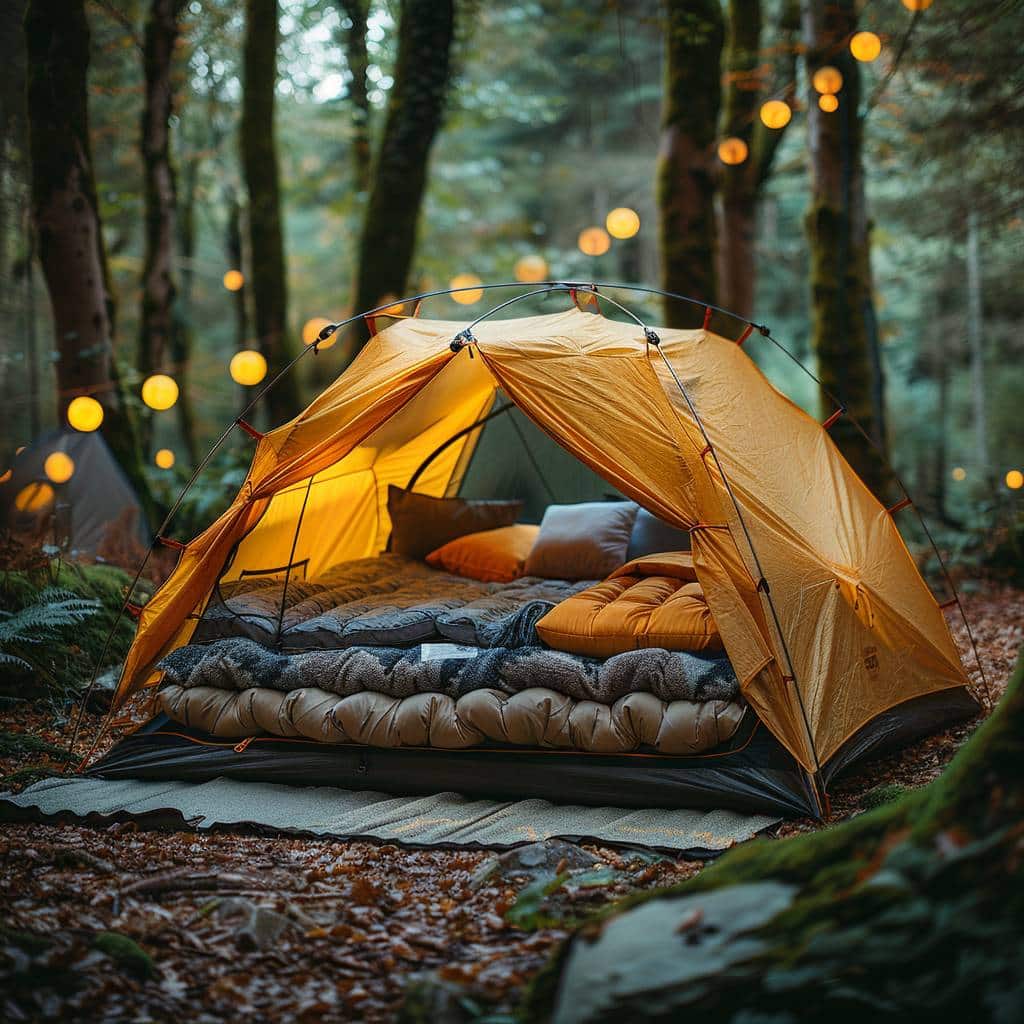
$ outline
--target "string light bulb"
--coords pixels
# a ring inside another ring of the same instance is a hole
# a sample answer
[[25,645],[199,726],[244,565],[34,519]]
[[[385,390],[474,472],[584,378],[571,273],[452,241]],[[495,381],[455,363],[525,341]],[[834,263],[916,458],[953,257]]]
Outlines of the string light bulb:
[[860,62],[869,63],[873,61],[880,55],[882,47],[881,40],[878,35],[870,31],[861,31],[854,34],[850,41],[850,51],[854,58]]
[[748,144],[743,139],[736,137],[729,137],[722,140],[719,144],[717,150],[719,158],[724,165],[733,166],[741,164],[746,160],[749,154]]
[[820,109],[827,113],[835,112],[839,106],[839,99],[834,95],[830,94],[826,94],[819,97],[818,104]]
[[54,483],[61,484],[65,483],[73,476],[75,469],[75,464],[72,458],[63,451],[54,451],[44,460],[44,471],[48,479]]
[[1005,483],[1007,487],[1012,490],[1020,490],[1024,484],[1024,474],[1019,470],[1015,469],[1007,472],[1005,476]]
[[40,481],[36,481],[23,488],[15,498],[15,506],[18,511],[31,513],[43,511],[53,503],[55,496],[55,492],[50,484]]
[[963,467],[957,466],[952,469],[951,474],[953,481],[961,482],[966,479],[967,473]]
[[910,11],[915,12],[927,10],[935,0],[902,0],[903,6]]
[[824,95],[834,95],[841,90],[843,83],[843,76],[837,67],[826,65],[817,69],[812,76],[812,85],[817,92]]
[[143,383],[141,390],[141,396],[144,403],[150,408],[156,411],[164,411],[174,406],[179,396],[179,389],[177,384],[171,377],[164,374],[155,374],[148,377]]
[[95,399],[89,396],[80,396],[73,399],[69,404],[67,411],[67,419],[70,426],[74,429],[81,432],[93,432],[102,424],[104,417],[104,411],[102,405]]
[[538,255],[526,255],[516,261],[514,268],[514,275],[516,280],[523,283],[536,283],[547,279],[549,271],[548,265],[545,259]]
[[590,226],[580,232],[577,241],[578,248],[584,255],[598,257],[608,252],[611,242],[609,234],[602,228],[598,226]]
[[627,207],[619,207],[610,211],[606,218],[605,226],[608,233],[613,237],[619,239],[627,239],[635,236],[640,230],[640,217],[636,211]]
[[175,464],[176,458],[173,451],[166,448],[162,448],[157,451],[154,456],[154,461],[157,467],[164,470],[170,470]]
[[244,386],[254,386],[263,380],[267,372],[267,361],[261,353],[255,350],[241,350],[232,357],[229,366],[229,374],[235,382]]
[[452,293],[451,298],[457,303],[463,305],[471,305],[479,301],[483,295],[483,288],[476,287],[483,283],[478,276],[470,273],[461,273],[453,277],[449,283],[449,287],[457,290]]
[[789,123],[792,117],[792,110],[787,102],[780,100],[768,100],[760,107],[760,117],[763,124],[770,129],[781,129]]
[[244,274],[239,269],[229,269],[223,276],[222,282],[224,287],[229,291],[234,292],[241,290],[245,282]]

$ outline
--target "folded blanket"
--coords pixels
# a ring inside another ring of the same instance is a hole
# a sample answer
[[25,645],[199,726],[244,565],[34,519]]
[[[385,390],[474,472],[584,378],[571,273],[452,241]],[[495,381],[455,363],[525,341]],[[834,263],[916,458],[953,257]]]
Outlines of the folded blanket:
[[731,701],[739,699],[738,680],[727,658],[650,648],[631,651],[604,660],[574,655],[537,646],[487,648],[468,658],[425,659],[422,646],[403,649],[387,647],[360,647],[280,655],[244,638],[178,648],[159,663],[167,682],[184,688],[209,687],[225,690],[244,690],[256,687],[285,691],[313,687],[345,697],[366,690],[400,698],[422,693],[440,693],[455,699],[482,688],[512,694],[540,686],[572,698],[609,704],[631,693],[648,692],[663,701]]

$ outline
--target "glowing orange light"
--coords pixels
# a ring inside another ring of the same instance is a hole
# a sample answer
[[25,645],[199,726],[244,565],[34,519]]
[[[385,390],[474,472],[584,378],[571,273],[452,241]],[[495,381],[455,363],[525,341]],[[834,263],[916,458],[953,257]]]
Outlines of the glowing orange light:
[[48,455],[44,463],[44,471],[47,477],[53,482],[59,484],[67,482],[75,472],[75,464],[71,457],[60,451],[56,451]]
[[598,257],[608,252],[611,244],[610,236],[604,229],[598,226],[591,226],[580,232],[577,241],[578,248],[584,255]]
[[812,85],[817,92],[826,95],[838,93],[843,86],[843,77],[838,68],[826,65],[817,69],[812,76]]
[[143,402],[149,407],[157,411],[163,411],[172,407],[177,401],[179,394],[178,384],[169,376],[162,374],[154,374],[147,378],[142,385],[141,394]]
[[1012,490],[1017,490],[1024,486],[1024,473],[1017,469],[1006,472],[1005,481],[1007,487]]
[[169,449],[164,448],[157,451],[154,456],[154,461],[157,467],[165,470],[170,469],[174,466],[176,459],[174,452]]
[[[308,346],[317,342],[320,332],[334,321],[321,317],[309,319],[303,326],[301,334],[303,343]],[[324,350],[334,345],[337,340],[337,331],[327,339],[319,343],[319,349]]]
[[850,41],[850,50],[855,59],[865,63],[874,61],[880,54],[882,46],[881,39],[875,33],[868,31],[860,31],[853,35]]
[[243,350],[236,353],[232,358],[229,365],[229,372],[233,380],[237,383],[244,386],[252,386],[261,382],[267,374],[267,363],[265,357],[259,352],[255,350]]
[[911,11],[923,11],[928,9],[935,0],[902,0],[904,7]]
[[748,158],[749,150],[746,142],[738,137],[730,137],[720,141],[717,150],[720,161],[729,166],[733,166],[741,164]]
[[514,267],[514,275],[517,281],[525,283],[534,283],[546,280],[549,272],[548,264],[544,258],[538,255],[528,255],[517,260]]
[[821,110],[827,113],[835,112],[839,106],[839,100],[835,95],[827,94],[819,97],[818,104]]
[[958,466],[953,468],[951,475],[953,479],[958,482],[961,482],[966,479],[967,473],[963,467]]
[[102,405],[94,398],[87,396],[79,396],[72,400],[68,406],[67,415],[68,423],[75,429],[82,432],[90,432],[95,430],[103,423],[104,413]]
[[611,236],[618,239],[627,239],[636,235],[640,229],[640,218],[637,212],[631,208],[621,207],[611,210],[606,218],[605,227]]
[[15,506],[18,511],[27,512],[38,512],[44,510],[53,503],[55,495],[53,488],[46,482],[33,482],[21,490],[15,498]]
[[787,102],[780,100],[768,100],[760,107],[760,117],[763,124],[770,129],[781,129],[789,123],[792,117],[792,110]]
[[451,297],[456,303],[466,305],[474,304],[483,297],[483,288],[475,287],[483,283],[478,276],[470,273],[463,273],[455,276],[449,281],[449,288],[460,289],[453,292]]
[[225,289],[233,292],[237,292],[244,286],[245,280],[244,274],[240,270],[234,269],[230,269],[224,275],[222,280]]
[[0,476],[0,485],[4,484],[11,479],[13,474],[13,470],[9,468]]

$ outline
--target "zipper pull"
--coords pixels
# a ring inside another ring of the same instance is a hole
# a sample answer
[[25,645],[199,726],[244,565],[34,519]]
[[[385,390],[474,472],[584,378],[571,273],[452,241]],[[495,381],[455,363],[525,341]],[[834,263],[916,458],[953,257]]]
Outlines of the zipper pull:
[[243,753],[255,737],[249,736],[234,746],[234,752],[239,753]]

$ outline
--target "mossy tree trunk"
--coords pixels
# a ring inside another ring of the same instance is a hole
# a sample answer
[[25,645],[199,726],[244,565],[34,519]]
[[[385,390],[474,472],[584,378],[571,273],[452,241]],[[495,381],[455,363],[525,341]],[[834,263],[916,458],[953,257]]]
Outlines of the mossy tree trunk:
[[[667,942],[678,944],[678,968],[649,975],[631,992],[619,991],[614,1017],[573,1013],[571,1006],[560,1007],[559,1020],[621,1020],[808,1021],[1011,1021],[1024,1015],[1024,981],[1019,968],[1024,949],[1024,887],[1020,882],[1024,841],[1024,657],[1020,659],[1001,704],[936,782],[843,824],[812,835],[744,844],[678,887],[631,900],[632,905],[656,900],[669,914]],[[781,886],[785,906],[723,946],[702,924],[714,907],[729,899],[733,921],[756,908],[767,886]],[[563,994],[573,968],[571,945],[534,986],[530,1019],[545,1019],[556,996],[559,967],[565,968]],[[586,925],[573,943],[601,942],[602,929]],[[608,947],[609,971],[628,972]]]
[[368,0],[340,0],[339,6],[349,25],[344,30],[344,47],[350,79],[348,86],[348,97],[351,108],[352,126],[352,164],[354,181],[357,190],[362,193],[369,190],[372,158],[370,131],[370,108],[368,96],[368,71],[367,32]]
[[[174,109],[173,59],[179,33],[179,19],[186,0],[151,0],[145,25],[143,46],[144,96],[141,126],[141,147],[144,172],[144,255],[137,365],[143,375],[172,371],[174,336],[177,330],[175,302],[177,295],[175,266],[177,199],[175,175],[170,153],[170,119]],[[152,416],[147,412],[141,424],[143,447],[148,447],[152,429]]]
[[[759,200],[786,128],[768,129],[759,118],[760,105],[771,97],[793,101],[795,69],[794,49],[799,27],[799,4],[787,0],[780,17],[777,48],[783,53],[773,74],[762,57],[762,6],[760,0],[730,0],[727,15],[727,39],[724,58],[724,98],[721,135],[741,138],[749,147],[749,159],[738,165],[720,167],[718,202],[717,302],[724,307],[744,317],[753,317],[756,280],[755,243]],[[773,91],[773,82],[784,83],[780,91]]]
[[177,405],[179,429],[191,465],[195,466],[200,459],[194,412],[189,385],[190,377],[194,315],[193,305],[194,264],[196,249],[196,206],[201,159],[198,153],[191,153],[185,163],[182,174],[181,199],[177,221],[178,247],[182,263],[178,301],[178,313],[172,338],[172,356],[181,388]]
[[[250,273],[258,347],[268,361],[268,375],[271,379],[288,364],[293,354],[288,340],[286,273],[274,115],[277,77],[278,0],[247,0],[243,62],[244,74],[241,126],[241,145],[243,172],[248,193],[250,253]],[[298,379],[294,373],[288,373],[270,390],[265,400],[270,426],[277,426],[299,413]]]
[[[232,268],[241,268],[245,263],[243,248],[243,212],[235,190],[230,188],[226,192],[227,218],[225,224],[224,244],[228,265]],[[240,351],[248,347],[250,327],[247,298],[249,287],[244,281],[241,286],[232,293],[235,330],[235,350]],[[239,411],[246,406],[245,388],[239,386]]]
[[[441,125],[450,83],[456,24],[454,0],[401,0],[398,51],[381,142],[361,234],[353,310],[361,311],[378,306],[384,297],[399,297],[405,294],[415,249],[419,217],[425,189],[430,151]],[[366,325],[360,320],[353,325],[354,349],[360,347],[367,337]]]
[[[812,197],[806,225],[810,246],[813,319],[812,342],[823,387],[841,399],[878,446],[885,449],[879,412],[883,399],[878,367],[874,364],[870,326],[872,311],[869,229],[865,197],[862,154],[861,79],[858,63],[849,52],[847,41],[857,27],[856,0],[803,0],[802,16],[808,79],[822,65],[836,66],[844,77],[837,112],[822,112],[813,86],[808,87],[808,140],[811,162]],[[882,457],[845,416],[831,428],[831,435],[855,470],[878,497],[886,499],[888,482]],[[830,414],[834,406],[823,392],[823,412]]]
[[[721,101],[721,61],[724,38],[724,22],[719,0],[667,0],[665,7],[665,77],[661,140],[658,158],[657,181],[662,288],[710,303],[717,302],[716,264],[716,227],[714,205],[716,171],[716,140]],[[703,313],[691,304],[665,299],[665,323],[671,327],[699,326]]]
[[136,426],[121,392],[113,350],[115,306],[109,283],[93,170],[89,130],[87,88],[90,36],[83,0],[31,0],[26,10],[25,25],[28,65],[28,108],[33,220],[38,240],[38,255],[48,289],[54,321],[58,414],[63,422],[69,402],[78,395],[93,395],[104,407],[103,436],[136,490],[149,525],[154,526],[158,512],[143,470]]

